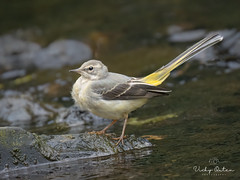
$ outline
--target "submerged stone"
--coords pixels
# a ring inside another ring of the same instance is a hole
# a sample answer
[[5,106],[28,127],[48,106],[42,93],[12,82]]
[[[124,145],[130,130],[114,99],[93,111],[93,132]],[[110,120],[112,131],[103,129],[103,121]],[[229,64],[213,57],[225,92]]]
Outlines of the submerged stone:
[[169,41],[174,43],[189,42],[195,41],[200,39],[204,37],[206,33],[207,32],[203,29],[199,29],[197,30],[183,31],[172,34],[169,38]]
[[5,97],[0,100],[0,120],[3,120],[8,122],[13,126],[17,126],[25,124],[26,125],[31,123],[32,119],[36,120],[40,123],[39,126],[47,120],[50,115],[51,117],[53,113],[47,110],[38,103],[33,101],[31,97],[27,97],[27,94],[26,96],[18,97]]
[[124,139],[124,144],[115,145],[116,141],[111,138],[116,137],[115,134],[101,135],[91,134],[85,133],[79,134],[57,135],[37,135],[33,133],[28,132],[20,128],[12,127],[5,127],[0,129],[0,171],[6,168],[14,168],[40,164],[45,162],[63,160],[71,158],[89,158],[96,157],[105,156],[122,152],[130,150],[139,149],[147,147],[151,147],[152,145],[149,141],[141,137],[137,138],[133,135],[130,136]]
[[6,79],[11,79],[24,76],[25,74],[26,76],[26,70],[22,69],[18,70],[16,70],[8,71],[4,73],[0,76],[2,78],[0,79],[8,80]]

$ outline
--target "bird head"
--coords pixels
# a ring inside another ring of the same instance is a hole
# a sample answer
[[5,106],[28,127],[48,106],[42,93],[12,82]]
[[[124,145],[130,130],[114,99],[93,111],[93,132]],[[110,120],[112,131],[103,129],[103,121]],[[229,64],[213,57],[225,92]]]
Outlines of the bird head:
[[96,80],[104,78],[108,75],[108,69],[101,61],[97,60],[90,60],[82,64],[80,68],[76,69],[70,70],[70,72],[75,72],[79,74],[83,77],[90,80]]

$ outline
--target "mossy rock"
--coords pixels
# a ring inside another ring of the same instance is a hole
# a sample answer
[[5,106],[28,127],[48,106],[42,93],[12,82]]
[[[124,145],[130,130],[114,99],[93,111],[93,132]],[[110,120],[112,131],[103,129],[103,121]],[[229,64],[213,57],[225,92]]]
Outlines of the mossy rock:
[[124,144],[115,145],[116,141],[111,139],[117,135],[113,134],[105,135],[100,135],[84,133],[80,134],[58,135],[37,135],[33,133],[28,132],[20,128],[14,127],[4,127],[0,129],[0,170],[3,170],[5,168],[10,168],[27,166],[39,164],[47,162],[54,161],[62,160],[70,158],[88,158],[104,156],[126,151],[148,147],[151,147],[152,145],[149,141],[143,138],[137,138],[133,135],[129,136],[128,138],[124,139]]
[[[38,148],[35,144],[36,144],[36,140],[35,136],[31,133],[24,130],[20,128],[14,127],[4,127],[0,128],[0,170],[6,168],[19,167],[28,166],[40,163],[48,162],[49,160],[41,153],[40,148]],[[42,145],[41,148],[45,149],[44,145]]]

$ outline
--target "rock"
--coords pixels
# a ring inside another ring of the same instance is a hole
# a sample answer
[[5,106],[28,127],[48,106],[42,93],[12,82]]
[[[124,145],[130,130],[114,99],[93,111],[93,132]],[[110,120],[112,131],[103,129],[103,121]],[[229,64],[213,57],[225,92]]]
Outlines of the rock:
[[181,26],[176,25],[172,25],[168,27],[167,30],[168,35],[173,35],[173,34],[181,32],[183,30]]
[[221,47],[223,51],[227,51],[228,53],[224,56],[227,56],[224,58],[228,58],[232,59],[233,57],[238,58],[240,57],[240,50],[239,52],[240,46],[240,32],[239,32],[235,29],[225,29],[227,30],[222,30],[218,31],[222,36],[223,34],[224,40],[221,42],[220,47]]
[[47,110],[38,103],[34,102],[31,98],[26,96],[21,96],[23,97],[3,97],[0,101],[0,119],[1,119],[8,122],[13,126],[19,126],[23,127],[32,124],[34,121],[36,124],[36,126],[42,126],[53,114],[53,113]]
[[74,105],[68,108],[61,108],[58,112],[58,117],[56,118],[56,122],[59,123],[67,123],[71,128],[70,132],[73,133],[78,132],[82,132],[88,130],[88,129],[93,130],[101,129],[102,128],[109,124],[112,120],[105,119],[97,116],[91,113],[86,111],[82,111],[78,106]]
[[48,47],[43,49],[36,54],[35,53],[34,59],[34,63],[37,67],[41,69],[56,68],[60,68],[64,66],[65,65],[69,65],[78,64],[92,57],[92,53],[90,48],[86,45],[78,41],[74,40],[58,40],[49,45]]
[[20,96],[21,94],[21,92],[14,90],[8,90],[4,91],[0,91],[1,98],[6,97]]
[[1,69],[12,69],[25,68],[30,66],[34,63],[26,59],[20,57],[23,55],[26,54],[32,54],[40,50],[41,48],[38,44],[31,42],[26,41],[19,39],[12,35],[5,35],[0,37],[0,65]]
[[170,34],[169,40],[170,42],[179,43],[186,42],[190,42],[198,40],[204,37],[205,37],[206,31],[202,29],[200,29],[198,30],[184,31],[175,33],[171,35]]
[[15,36],[8,34],[10,35],[4,35],[0,37],[0,54],[3,55],[7,56],[21,54],[27,52],[32,52],[37,51],[41,48],[38,44],[31,42],[25,41],[15,37]]
[[126,151],[148,147],[151,147],[152,145],[149,141],[143,138],[137,138],[133,135],[129,136],[128,138],[124,139],[124,145],[121,144],[117,146],[115,145],[116,141],[111,138],[116,136],[113,134],[107,135],[91,135],[87,133],[79,134],[57,135],[53,135],[49,136],[45,135],[37,135],[33,133],[28,132],[20,128],[7,127],[3,128],[0,128],[0,155],[1,159],[0,167],[0,171],[6,168],[17,168],[25,166],[29,166],[43,163],[51,161],[65,160],[71,158],[88,158],[104,156]]
[[[21,92],[8,90],[9,91],[0,92],[0,95],[3,96],[0,100],[0,125],[6,125],[16,126],[24,128],[36,128],[45,127],[44,131],[45,130],[56,128],[56,126],[64,126],[65,131],[72,133],[77,133],[86,131],[99,130],[103,128],[113,120],[104,119],[94,115],[94,114],[84,111],[80,110],[77,106],[72,106],[67,108],[63,107],[56,107],[50,104],[46,104],[40,103],[35,101],[31,94],[22,94]],[[52,126],[54,122],[55,127]]]
[[[36,137],[32,134],[20,128],[12,127],[1,127],[0,130],[0,171],[6,168],[22,167],[26,166],[35,165],[39,163],[42,163],[47,162],[52,159],[52,160],[56,160],[55,154],[56,154],[46,143],[37,141]],[[49,152],[44,154],[46,155],[44,158],[43,152]]]
[[240,62],[233,61],[229,61],[228,63],[227,61],[227,65],[230,70],[233,70],[240,69]]
[[216,65],[220,67],[225,67],[223,68],[227,67],[227,62],[223,61],[218,61],[217,60]]
[[0,37],[0,68],[4,70],[19,69],[25,69],[34,66],[38,68],[43,69],[60,68],[66,65],[78,64],[92,57],[92,51],[88,46],[81,42],[74,40],[58,40],[52,43],[47,47],[43,48],[39,45],[33,42],[25,41],[14,36],[9,34],[10,35],[5,35]]
[[[211,32],[208,34],[213,34],[217,33],[222,35],[222,36],[225,38],[223,39],[228,38],[232,36],[237,33],[237,29],[222,29],[224,30],[219,30]],[[223,40],[222,42],[224,42]]]
[[152,146],[150,142],[143,138],[137,138],[133,135],[129,136],[128,138],[124,139],[124,145],[120,144],[116,147],[116,141],[111,139],[114,137],[115,139],[116,135],[115,134],[101,135],[97,135],[93,134],[93,135],[86,133],[79,134],[56,135],[48,136],[39,136],[45,142],[52,148],[58,152],[59,156],[58,158],[61,160],[68,158],[77,158],[96,157],[110,155],[126,151],[135,149],[139,149]]
[[229,29],[231,30],[225,29],[227,30],[222,30],[218,31],[216,31],[224,37],[224,39],[221,43],[221,47],[225,50],[231,49],[231,48],[236,41],[236,40],[240,38],[240,33],[235,30],[237,29]]
[[199,61],[204,64],[211,60],[214,60],[218,58],[216,49],[213,47],[211,47],[205,50],[193,57],[193,59],[195,59]]
[[21,70],[16,70],[8,71],[4,73],[0,76],[2,80],[3,79],[6,80],[7,79],[11,79],[24,76],[25,74],[26,76],[26,71],[23,69],[19,69]]
[[234,43],[229,50],[229,53],[234,56],[240,57],[240,32],[238,33],[239,37],[238,35],[237,40],[236,38]]
[[235,70],[240,69],[240,62],[238,61],[219,61],[215,63],[217,64],[216,65],[220,67],[224,68],[224,73],[229,73]]

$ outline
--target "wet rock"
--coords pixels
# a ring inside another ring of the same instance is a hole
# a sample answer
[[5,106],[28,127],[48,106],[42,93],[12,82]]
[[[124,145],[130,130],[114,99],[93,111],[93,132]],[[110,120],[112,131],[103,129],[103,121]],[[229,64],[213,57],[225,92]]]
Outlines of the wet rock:
[[10,35],[5,35],[0,37],[0,68],[4,70],[19,69],[25,68],[29,68],[34,66],[41,69],[60,68],[65,65],[69,65],[78,64],[87,59],[90,59],[92,56],[92,51],[88,46],[81,42],[74,40],[58,40],[52,43],[47,47],[43,48],[39,45],[33,42],[26,41],[18,38],[18,37],[8,34]]
[[218,32],[222,35],[223,35],[224,39],[221,43],[221,47],[225,50],[231,49],[232,47],[235,43],[240,37],[240,33],[235,30],[237,29],[232,29],[228,30],[222,30]]
[[[45,104],[36,101],[34,97],[32,97],[31,93],[27,93],[23,94],[17,91],[8,90],[6,91],[0,92],[0,95],[3,96],[0,100],[0,125],[5,125],[18,126],[24,128],[40,128],[45,126],[45,130],[56,128],[51,125],[55,123],[55,126],[59,126],[64,125],[65,130],[70,133],[77,133],[86,131],[99,130],[103,128],[111,122],[111,120],[101,118],[90,113],[86,111],[83,111],[76,106],[67,107],[59,107],[55,105],[45,103]],[[69,97],[65,97],[65,99],[70,99]]]
[[233,44],[229,50],[229,53],[234,56],[240,57],[240,50],[239,52],[240,48],[240,33],[239,31],[238,36],[239,34],[238,39],[235,39],[235,43]]
[[238,61],[229,61],[227,62],[226,63],[226,69],[224,69],[225,74],[226,73],[230,73],[235,70],[240,69],[240,62]]
[[197,30],[185,31],[175,33],[171,35],[170,34],[169,41],[172,42],[177,43],[186,42],[190,42],[198,40],[204,37],[205,37],[206,33],[206,31],[202,29]]
[[16,70],[8,71],[4,73],[0,76],[2,80],[3,79],[6,80],[7,79],[11,79],[24,76],[25,74],[26,76],[26,71],[23,69],[19,70]]
[[21,95],[22,93],[18,91],[14,90],[7,90],[5,91],[1,91],[0,94],[2,97],[16,97]]
[[5,35],[0,37],[0,65],[1,69],[15,69],[28,67],[34,64],[33,63],[33,62],[27,60],[29,59],[22,58],[23,55],[23,58],[25,54],[33,54],[41,49],[41,48],[38,44],[31,42],[25,41],[15,37],[16,36],[10,35]]
[[227,62],[227,65],[229,69],[233,70],[240,69],[240,62],[234,61],[231,61]]
[[21,54],[27,52],[32,52],[37,51],[41,48],[38,44],[31,42],[25,41],[18,38],[13,35],[9,35],[11,34],[7,35],[4,35],[0,37],[0,54],[3,55],[7,56]]
[[74,106],[72,106],[68,108],[63,108],[59,109],[58,114],[59,114],[55,121],[58,123],[67,123],[71,128],[70,132],[72,133],[77,132],[82,132],[90,129],[91,130],[95,130],[103,128],[111,122],[111,120],[105,119],[97,116],[89,112],[81,110],[78,106],[72,105]]
[[129,136],[128,138],[124,139],[124,145],[121,144],[117,146],[115,145],[116,141],[111,139],[116,136],[113,134],[107,135],[91,135],[87,133],[80,134],[58,135],[53,135],[49,136],[45,135],[37,135],[33,133],[28,132],[20,128],[4,127],[6,128],[0,128],[0,158],[1,156],[0,171],[7,167],[10,168],[28,166],[46,162],[51,161],[63,160],[70,158],[76,158],[97,157],[104,156],[135,149],[139,149],[152,146],[150,142],[143,138],[137,138],[133,135]]
[[51,147],[58,152],[59,156],[58,158],[62,160],[62,159],[71,158],[78,158],[95,157],[104,156],[135,149],[139,149],[152,146],[150,142],[143,138],[137,138],[133,135],[129,136],[128,138],[124,140],[124,145],[120,144],[116,146],[117,141],[113,140],[112,139],[112,138],[117,136],[115,134],[101,135],[97,135],[93,134],[93,135],[86,133],[83,133],[79,134],[58,135],[46,136],[40,136],[44,142],[45,142]]
[[181,26],[176,25],[172,25],[167,28],[167,32],[169,35],[173,35],[173,34],[181,32],[183,30]]
[[211,60],[214,60],[218,58],[217,51],[214,47],[211,47],[205,50],[193,57],[193,59],[195,59],[199,61],[204,64]]
[[[4,169],[5,168],[21,167],[33,165],[40,163],[48,162],[54,155],[53,150],[47,145],[43,143],[37,147],[36,143],[36,139],[34,135],[20,128],[6,127],[1,127],[0,130],[0,171]],[[52,155],[51,156],[47,157],[45,157],[42,155],[41,151],[43,152],[45,151]]]
[[23,96],[21,97],[3,97],[0,101],[0,119],[1,119],[8,122],[13,126],[25,126],[29,125],[34,122],[36,123],[36,126],[42,126],[47,119],[54,114],[51,112],[47,110],[38,103],[33,101],[30,97]]
[[227,52],[229,53],[225,54],[226,58],[230,58],[231,59],[235,57],[235,58],[239,58],[240,56],[240,50],[239,52],[240,44],[240,32],[239,32],[235,29],[225,29],[227,30],[222,30],[218,31],[222,36],[223,34],[224,40],[221,42],[220,47],[221,47],[223,51]]
[[49,45],[48,47],[43,49],[37,53],[35,55],[34,59],[34,63],[38,68],[42,69],[55,68],[59,68],[64,66],[65,65],[70,65],[77,64],[91,58],[92,57],[92,53],[90,48],[86,45],[78,41],[74,40],[58,40]]

